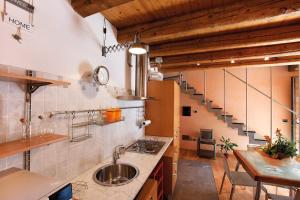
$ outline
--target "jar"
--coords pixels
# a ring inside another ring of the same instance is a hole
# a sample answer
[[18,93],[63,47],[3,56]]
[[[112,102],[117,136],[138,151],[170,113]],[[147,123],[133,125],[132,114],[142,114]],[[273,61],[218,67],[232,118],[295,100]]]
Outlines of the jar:
[[122,110],[120,108],[116,108],[115,111],[115,117],[116,121],[120,121],[122,117],[120,116],[122,116],[121,112],[122,114]]
[[106,122],[112,122],[116,121],[115,109],[107,109],[105,113],[105,117],[104,118]]

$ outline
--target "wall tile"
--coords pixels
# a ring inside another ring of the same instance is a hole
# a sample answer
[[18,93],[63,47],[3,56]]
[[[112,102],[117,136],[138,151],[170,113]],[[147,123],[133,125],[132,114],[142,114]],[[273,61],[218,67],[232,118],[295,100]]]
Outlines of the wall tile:
[[[89,130],[92,135],[91,139],[76,143],[65,141],[43,147],[38,148],[31,151],[31,170],[41,174],[65,180],[73,178],[98,163],[112,155],[113,147],[120,144],[127,144],[143,135],[143,129],[139,129],[136,125],[137,109],[122,111],[127,121],[104,126],[90,126]],[[48,127],[52,127],[59,134],[69,135],[68,131],[70,126],[68,116],[64,115],[59,115],[48,118],[49,112],[58,111],[88,109],[107,108],[123,106],[128,106],[143,105],[138,102],[134,103],[130,102],[119,102],[113,97],[123,90],[115,87],[104,87],[86,86],[83,90],[81,83],[75,80],[71,80],[72,85],[67,88],[59,87],[52,87],[48,86],[39,88],[32,96],[32,129],[34,133],[38,133],[43,121],[38,119],[38,115],[44,115],[44,121]],[[21,137],[21,124],[19,121],[24,115],[24,97],[25,99],[24,87],[13,83],[5,83],[0,82],[0,88],[4,91],[0,97],[0,135],[0,142],[3,142],[17,139]],[[0,170],[10,167],[23,167],[23,154],[19,154],[8,158],[0,160]],[[87,115],[77,115],[75,121],[83,121],[87,120]],[[87,131],[85,127],[75,131]],[[25,71],[14,69],[20,73]],[[39,76],[43,76],[43,73],[38,73]],[[44,76],[49,76],[49,73]],[[8,133],[4,135],[1,133]]]

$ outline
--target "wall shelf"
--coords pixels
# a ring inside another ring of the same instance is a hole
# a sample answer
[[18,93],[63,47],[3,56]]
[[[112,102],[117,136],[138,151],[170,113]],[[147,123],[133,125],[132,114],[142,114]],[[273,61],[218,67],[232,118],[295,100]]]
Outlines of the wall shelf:
[[14,155],[20,153],[22,153],[29,150],[47,145],[65,140],[69,139],[68,138],[67,136],[55,134],[44,134],[46,135],[35,136],[30,139],[23,139],[5,143],[0,144],[0,158],[2,158]]
[[61,80],[54,80],[42,78],[16,74],[15,73],[11,73],[0,71],[0,80],[3,81],[15,82],[19,83],[35,85],[40,85],[38,86],[45,85],[53,85],[62,86],[66,86],[70,85],[70,82],[65,81]]

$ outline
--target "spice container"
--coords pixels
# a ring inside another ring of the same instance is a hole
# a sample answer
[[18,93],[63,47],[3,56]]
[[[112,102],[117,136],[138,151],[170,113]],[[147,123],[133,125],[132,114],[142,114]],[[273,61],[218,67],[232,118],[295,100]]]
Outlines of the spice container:
[[116,108],[115,111],[115,119],[116,121],[120,121],[121,120],[122,112],[120,108]]
[[105,111],[104,118],[106,122],[114,122],[115,120],[115,109],[108,109]]

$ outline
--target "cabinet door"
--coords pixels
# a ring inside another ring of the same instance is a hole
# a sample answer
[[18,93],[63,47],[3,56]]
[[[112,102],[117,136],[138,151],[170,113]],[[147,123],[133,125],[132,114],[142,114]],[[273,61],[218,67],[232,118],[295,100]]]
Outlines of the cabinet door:
[[157,200],[157,181],[156,181],[153,179],[148,179],[144,185],[142,189],[136,199],[137,200]]
[[145,118],[151,120],[151,124],[145,128],[145,135],[151,135],[160,136],[173,137],[174,133],[174,105],[173,101],[174,97],[174,84],[177,84],[173,81],[148,81],[148,96],[156,99],[152,101],[146,101],[146,105]]

